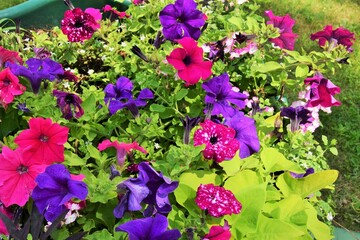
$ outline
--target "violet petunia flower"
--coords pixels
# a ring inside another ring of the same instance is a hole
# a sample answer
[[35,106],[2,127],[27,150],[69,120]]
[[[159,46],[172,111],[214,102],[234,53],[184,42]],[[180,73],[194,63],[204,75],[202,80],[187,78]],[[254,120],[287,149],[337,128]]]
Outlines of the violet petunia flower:
[[238,109],[243,109],[245,106],[245,101],[243,101],[249,97],[242,93],[234,91],[230,83],[229,76],[226,72],[221,75],[213,78],[206,82],[202,84],[202,88],[206,91],[205,102],[206,104],[210,104],[213,106],[212,110],[211,115],[216,115],[221,114],[225,117],[228,117],[234,115],[236,111],[234,107],[232,107],[230,103],[236,105]]
[[240,152],[239,154],[241,159],[248,157],[254,153],[258,152],[260,149],[260,144],[256,128],[254,119],[247,117],[241,112],[237,112],[235,115],[229,118],[225,119],[224,124],[236,130],[235,140],[236,138],[240,144]]
[[295,107],[291,106],[289,107],[285,107],[281,109],[280,117],[285,117],[290,119],[290,123],[291,127],[290,126],[291,132],[294,132],[300,129],[300,125],[303,125],[310,122],[311,118],[311,112],[303,106],[297,106]]
[[116,229],[116,231],[120,231],[127,232],[129,236],[129,240],[145,240],[149,239],[164,240],[176,240],[180,238],[182,233],[177,229],[167,230],[168,226],[168,221],[166,217],[160,214],[156,214],[155,217],[148,217],[146,218],[133,220],[120,225]]
[[152,99],[154,96],[150,89],[146,88],[140,91],[139,95],[135,100],[132,95],[133,84],[128,78],[121,76],[123,77],[118,78],[116,84],[109,84],[104,88],[105,96],[104,101],[109,104],[109,109],[111,115],[115,114],[118,110],[120,110],[124,108],[128,108],[135,118],[139,115],[138,107],[146,106],[148,99]]
[[81,106],[82,101],[80,97],[78,95],[70,93],[60,91],[56,90],[53,90],[53,94],[57,99],[57,106],[60,107],[62,113],[64,118],[68,120],[72,119],[73,117],[78,118],[79,118],[84,114],[84,110]]
[[293,172],[290,172],[290,175],[294,178],[302,178],[312,174],[315,172],[314,169],[315,168],[310,168],[306,169],[306,172],[302,174],[298,174]]
[[159,18],[160,22],[163,27],[163,33],[166,39],[173,41],[180,39],[184,37],[190,37],[194,39],[194,40],[198,40],[201,34],[201,28],[205,23],[205,19],[204,14],[200,11],[196,9],[197,5],[194,0],[176,0],[175,4],[171,4],[167,5],[164,9],[160,11]]
[[36,179],[37,185],[32,193],[32,198],[40,213],[44,214],[46,220],[51,222],[56,219],[59,215],[67,209],[65,204],[73,198],[77,198],[84,201],[87,196],[88,192],[87,186],[84,182],[77,180],[73,180],[74,176],[71,176],[69,172],[64,165],[58,164],[54,164],[49,166],[48,166],[44,172],[38,175]]
[[335,47],[339,44],[345,46],[348,51],[351,52],[353,51],[351,47],[353,44],[354,39],[355,41],[354,33],[353,33],[348,30],[344,28],[340,27],[334,30],[332,25],[328,25],[321,31],[317,32],[313,34],[311,34],[311,40],[318,40],[319,45],[322,47],[326,46],[325,45],[327,41],[329,45],[329,50],[330,50]]
[[39,92],[40,86],[42,81],[47,79],[51,81],[57,79],[59,75],[64,74],[64,71],[62,65],[48,58],[44,59],[31,58],[26,61],[27,67],[11,63],[7,64],[10,69],[14,74],[18,76],[22,76],[26,78],[30,81],[33,92],[36,94]]
[[292,29],[295,23],[295,20],[291,18],[288,14],[284,16],[275,16],[271,10],[266,10],[265,15],[271,19],[265,23],[268,24],[272,24],[274,27],[279,29],[280,36],[279,37],[270,39],[270,41],[276,45],[277,46],[283,49],[294,50],[295,41],[298,36],[298,35],[292,32]]

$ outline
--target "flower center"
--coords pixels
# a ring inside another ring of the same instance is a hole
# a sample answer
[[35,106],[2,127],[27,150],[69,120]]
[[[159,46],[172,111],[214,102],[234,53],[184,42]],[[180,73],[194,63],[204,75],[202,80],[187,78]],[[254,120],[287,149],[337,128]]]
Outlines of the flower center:
[[82,22],[78,20],[78,21],[75,22],[75,26],[76,28],[80,28],[84,25],[83,24]]
[[65,100],[66,104],[69,104],[73,102],[73,99],[71,95],[69,93],[67,96],[66,94]]
[[218,140],[217,136],[211,136],[210,141],[211,144],[213,145],[217,143],[218,141]]
[[184,23],[184,19],[180,17],[175,20],[179,23]]
[[21,165],[17,168],[17,172],[20,174],[23,174],[28,172],[28,167],[23,165]]
[[42,135],[39,137],[39,140],[42,142],[48,142],[49,138],[48,136]]
[[4,87],[5,86],[9,86],[11,83],[11,81],[7,79],[6,78],[3,82]]
[[190,56],[186,56],[183,60],[183,63],[187,66],[191,64],[191,57]]

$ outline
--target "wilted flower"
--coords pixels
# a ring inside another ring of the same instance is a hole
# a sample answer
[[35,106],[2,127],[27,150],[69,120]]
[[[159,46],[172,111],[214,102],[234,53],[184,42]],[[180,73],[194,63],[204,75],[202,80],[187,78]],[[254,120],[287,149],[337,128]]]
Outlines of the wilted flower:
[[223,162],[221,161],[232,159],[235,155],[239,147],[239,142],[235,138],[235,134],[236,134],[235,130],[231,128],[224,125],[215,123],[210,120],[206,120],[199,125],[203,128],[197,130],[194,135],[194,146],[203,145],[201,144],[206,144],[206,148],[203,152],[204,157],[207,159],[212,159],[217,162]]
[[8,62],[18,64],[23,64],[23,61],[21,57],[20,57],[18,52],[9,50],[6,49],[1,46],[0,47],[0,69],[6,65],[4,64]]
[[57,99],[57,106],[60,107],[62,113],[64,118],[68,120],[72,119],[73,117],[78,118],[79,118],[84,114],[84,110],[81,106],[82,101],[78,95],[70,93],[60,91],[56,90],[53,90],[53,94]]
[[293,50],[294,48],[295,41],[298,36],[298,35],[292,32],[292,29],[295,23],[295,19],[294,21],[288,14],[284,16],[275,16],[271,10],[266,10],[265,15],[271,19],[265,23],[270,24],[272,24],[274,27],[279,29],[280,36],[279,37],[270,39],[270,41],[276,45],[277,46],[283,49]]
[[13,101],[15,96],[20,95],[24,93],[26,89],[21,83],[20,85],[19,79],[11,72],[9,68],[6,68],[0,72],[0,103],[4,108],[8,107],[6,106]]
[[194,0],[176,0],[174,4],[170,4],[166,6],[162,11],[161,9],[159,16],[160,22],[163,27],[163,33],[166,39],[173,41],[180,39],[184,37],[190,37],[196,40],[200,37],[201,32],[200,28],[205,24],[204,14],[200,11],[196,9],[197,5]]
[[207,210],[210,215],[216,217],[220,217],[226,215],[236,214],[240,213],[242,207],[241,203],[237,200],[232,192],[224,188],[219,186],[215,186],[212,184],[201,184],[197,190],[195,201],[198,206],[203,210]]
[[193,85],[197,83],[200,79],[204,80],[211,76],[212,72],[211,70],[212,66],[212,61],[203,61],[203,49],[197,46],[197,42],[193,39],[189,37],[185,37],[177,41],[184,48],[177,48],[172,51],[169,56],[166,56],[167,61],[178,71],[179,78],[186,82],[185,86]]
[[227,221],[225,219],[224,222],[224,226],[212,226],[208,234],[206,234],[202,240],[230,240],[231,236],[230,228]]

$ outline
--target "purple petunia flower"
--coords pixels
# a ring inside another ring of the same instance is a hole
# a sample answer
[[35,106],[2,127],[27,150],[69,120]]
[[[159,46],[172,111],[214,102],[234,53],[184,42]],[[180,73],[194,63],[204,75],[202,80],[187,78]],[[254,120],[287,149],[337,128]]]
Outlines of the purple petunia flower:
[[200,11],[196,9],[197,5],[193,0],[176,0],[174,4],[169,4],[160,12],[159,17],[160,22],[163,27],[163,33],[166,39],[172,41],[186,37],[192,37],[195,41],[199,39],[201,32],[200,28],[205,24],[205,15]]
[[276,45],[277,46],[283,49],[293,50],[294,48],[295,41],[298,36],[298,35],[292,32],[292,29],[295,23],[295,20],[291,18],[288,14],[284,16],[275,16],[271,10],[266,10],[265,15],[271,19],[265,23],[268,24],[272,24],[274,27],[279,29],[280,36],[279,37],[270,39],[270,41]]
[[302,124],[310,123],[311,116],[311,112],[303,106],[297,106],[295,107],[291,106],[289,107],[285,107],[281,109],[281,111],[280,116],[285,117],[290,119],[291,128],[291,132],[294,132],[300,129],[300,124],[304,125]]
[[37,186],[35,188],[32,193],[32,198],[39,211],[45,216],[46,220],[51,222],[56,219],[59,215],[67,209],[65,204],[73,198],[77,198],[84,201],[87,196],[88,192],[87,186],[84,182],[77,180],[73,180],[73,178],[80,179],[83,177],[81,176],[75,176],[71,175],[64,165],[59,164],[55,164],[47,167],[45,171],[37,176],[35,180],[37,182]]
[[132,92],[133,86],[131,81],[127,78],[122,76],[117,80],[116,85],[112,84],[108,84],[105,88],[104,93],[105,91],[105,96],[104,101],[109,104],[109,108],[111,115],[115,114],[119,110],[127,107],[136,118],[139,115],[138,108],[147,104],[147,100],[153,98],[154,96],[150,89],[146,88],[140,91],[139,95],[138,95],[137,99],[133,99]]
[[26,78],[30,81],[33,92],[37,94],[40,88],[40,85],[43,80],[47,79],[51,81],[55,80],[59,75],[64,74],[64,71],[62,65],[48,58],[44,59],[31,58],[26,61],[27,67],[20,65],[12,63],[8,63],[8,66],[14,74],[18,76],[22,76]]
[[176,240],[180,238],[182,233],[177,229],[167,230],[168,225],[168,221],[166,217],[160,214],[156,214],[155,217],[151,217],[140,219],[133,220],[120,225],[116,229],[116,231],[120,231],[127,232],[130,240],[143,240],[147,239],[166,240]]
[[240,144],[240,152],[239,154],[241,159],[248,157],[254,153],[259,151],[260,148],[260,144],[256,129],[255,122],[252,118],[247,117],[241,112],[237,112],[235,115],[229,118],[225,119],[224,124],[236,130],[235,140],[236,138]]
[[72,119],[74,116],[74,112],[75,114],[75,118],[79,118],[84,114],[84,110],[81,106],[82,101],[78,95],[74,94],[60,91],[56,90],[53,90],[53,94],[57,99],[57,106],[60,107],[62,113],[64,118],[68,120]]
[[200,117],[196,117],[192,118],[188,116],[184,117],[186,118],[182,118],[180,119],[184,127],[184,129],[183,140],[184,144],[189,144],[190,140],[190,133],[193,128],[202,120]]
[[314,168],[310,168],[306,169],[306,172],[302,174],[298,174],[293,172],[290,172],[290,175],[294,178],[302,178],[314,173],[314,171],[315,173]]
[[[211,104],[213,108],[211,114],[212,115],[222,114],[224,117],[228,117],[234,115],[236,111],[230,104],[231,103],[235,104],[239,110],[245,108],[245,101],[243,101],[249,97],[244,94],[237,92],[233,90],[229,80],[229,77],[227,73],[223,73],[221,76],[215,77],[208,81],[202,84],[203,89],[206,91],[205,102],[207,104]],[[209,111],[209,108],[204,111]]]

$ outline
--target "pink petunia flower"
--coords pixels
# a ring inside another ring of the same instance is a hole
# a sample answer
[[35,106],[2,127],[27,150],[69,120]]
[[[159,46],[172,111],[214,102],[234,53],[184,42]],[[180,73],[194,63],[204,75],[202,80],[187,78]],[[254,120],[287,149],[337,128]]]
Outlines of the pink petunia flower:
[[4,145],[0,158],[0,201],[7,207],[11,205],[16,204],[20,206],[24,206],[29,199],[30,195],[32,191],[36,186],[35,179],[37,175],[43,172],[47,166],[46,164],[42,164],[37,161],[33,158],[26,157],[23,153],[23,149],[18,148],[14,151]]
[[342,102],[340,102],[333,97],[336,94],[340,93],[341,89],[337,86],[332,83],[329,79],[324,78],[322,74],[321,73],[317,73],[311,78],[306,78],[304,82],[306,86],[307,85],[308,85],[307,90],[308,90],[305,97],[308,101],[306,107],[316,107],[318,106],[324,108],[328,108],[334,106],[340,106]]
[[275,16],[271,10],[266,10],[265,15],[271,19],[265,23],[268,24],[272,24],[274,27],[279,29],[280,36],[279,37],[270,39],[270,41],[276,45],[277,46],[283,49],[293,50],[294,49],[295,41],[298,36],[298,35],[292,32],[292,29],[295,23],[295,20],[291,18],[288,14],[284,16]]
[[41,118],[33,118],[29,120],[29,125],[30,129],[24,130],[15,138],[14,142],[22,148],[26,148],[23,154],[27,157],[45,164],[51,164],[55,162],[64,162],[64,145],[67,141],[69,129],[58,124],[53,122],[50,118],[45,119]]
[[184,48],[177,48],[172,51],[169,56],[166,56],[167,61],[178,71],[179,78],[185,81],[185,86],[193,85],[197,83],[201,79],[206,79],[211,76],[212,72],[211,70],[212,66],[212,61],[203,61],[203,49],[197,46],[197,42],[193,39],[189,37],[185,37],[176,41]]
[[105,5],[103,8],[103,11],[106,12],[110,12],[118,16],[120,19],[124,18],[128,18],[131,16],[125,12],[121,12],[114,8],[109,5]]
[[[5,215],[12,220],[13,218],[13,213],[8,208],[4,207],[3,203],[0,202],[0,212]],[[0,221],[0,234],[7,235],[9,235],[9,233],[6,226],[5,225],[1,219]]]
[[79,8],[75,8],[71,10],[68,10],[64,13],[64,17],[61,21],[61,29],[64,34],[67,35],[69,42],[78,42],[90,39],[95,31],[100,28],[99,22],[102,17],[101,13],[99,9],[92,8],[88,8],[84,11]]
[[233,129],[224,125],[215,123],[210,120],[206,120],[199,125],[203,128],[197,130],[194,135],[194,146],[206,144],[206,148],[203,152],[204,157],[207,159],[212,159],[217,162],[223,162],[221,161],[232,159],[235,155],[239,147],[239,142],[235,139],[236,131]]
[[311,40],[318,40],[319,46],[324,47],[327,41],[329,44],[329,50],[330,50],[335,47],[339,44],[344,45],[349,52],[353,52],[351,46],[353,45],[353,41],[355,41],[354,33],[353,33],[348,30],[344,28],[340,27],[334,30],[332,25],[327,25],[324,29],[324,30],[311,34]]
[[19,64],[23,64],[23,61],[21,57],[20,57],[18,52],[9,50],[6,49],[1,46],[0,47],[0,68],[4,67],[5,63],[7,62]]
[[206,185],[201,184],[197,190],[195,201],[198,206],[203,210],[207,210],[210,215],[216,217],[220,217],[226,215],[236,214],[240,213],[242,207],[241,203],[237,200],[232,192],[224,188],[219,186],[215,186],[212,184],[204,184]]
[[103,140],[98,146],[98,150],[101,151],[102,151],[108,148],[112,147],[116,148],[117,152],[117,156],[118,164],[121,166],[123,166],[126,158],[126,154],[130,153],[133,150],[137,150],[145,154],[149,153],[148,152],[136,142],[130,143],[120,143],[116,140],[117,141],[112,142],[109,140]]
[[26,87],[19,83],[19,79],[11,72],[9,68],[6,68],[0,72],[0,104],[5,108],[6,108],[8,104],[12,102],[14,100],[14,96],[20,95],[24,93],[26,89]]
[[224,226],[212,226],[210,229],[209,233],[204,236],[203,240],[230,240],[231,236],[230,228],[227,221],[225,219],[224,221]]

